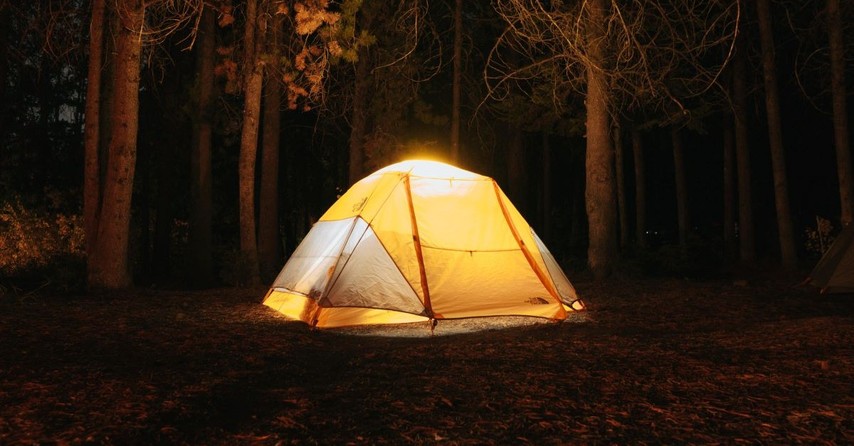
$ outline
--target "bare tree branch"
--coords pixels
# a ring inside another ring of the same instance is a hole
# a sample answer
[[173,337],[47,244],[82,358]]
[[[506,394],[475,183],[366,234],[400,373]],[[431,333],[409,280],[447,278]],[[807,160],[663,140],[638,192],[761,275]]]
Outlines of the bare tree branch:
[[586,69],[590,67],[605,73],[612,90],[612,107],[641,109],[676,109],[685,112],[684,100],[706,94],[717,82],[732,53],[740,18],[739,0],[687,0],[683,1],[651,0],[611,1],[603,39],[609,54],[604,66],[594,66],[586,50],[594,42],[587,42],[583,31],[587,20],[587,1],[546,3],[533,0],[499,0],[494,7],[507,24],[507,31],[499,38],[490,54],[484,78],[488,86],[488,98],[498,100],[505,97],[510,89],[530,90],[530,82],[543,83],[546,76],[553,87],[554,104],[560,104],[569,90],[584,94]]

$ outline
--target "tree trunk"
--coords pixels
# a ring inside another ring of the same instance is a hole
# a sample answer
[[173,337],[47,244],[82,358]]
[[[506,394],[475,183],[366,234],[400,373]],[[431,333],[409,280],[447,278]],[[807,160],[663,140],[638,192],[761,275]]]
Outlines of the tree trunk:
[[98,141],[99,198],[97,215],[100,215],[100,210],[108,162],[108,158],[113,119],[112,110],[114,98],[116,71],[115,61],[116,45],[115,39],[110,37],[117,35],[121,26],[120,21],[116,16],[111,3],[106,3],[104,14],[104,36],[102,36],[102,48],[103,62],[101,70],[101,82],[99,95],[100,109],[98,123],[99,130]]
[[[159,141],[155,138],[151,148],[154,156],[152,157],[156,188],[154,201],[155,207],[154,233],[152,251],[152,278],[157,283],[165,283],[171,276],[171,251],[173,227],[175,214],[173,209],[174,203],[175,180],[176,174],[174,170],[175,162],[175,149],[167,143],[168,137]],[[173,123],[163,121],[161,130],[162,134],[169,135],[177,138],[178,130]],[[163,86],[165,94],[172,95],[177,92],[166,92],[165,88],[175,88],[171,86]]]
[[643,152],[643,145],[640,131],[633,127],[631,133],[633,157],[635,173],[635,195],[636,217],[636,238],[638,246],[642,248],[646,247],[646,239],[645,235],[646,227],[646,186],[645,163]]
[[351,131],[349,145],[349,184],[353,185],[362,178],[364,165],[364,144],[367,133],[367,119],[368,95],[370,84],[370,65],[367,48],[360,48],[355,70],[355,85],[351,123]]
[[196,105],[191,160],[191,204],[189,224],[189,271],[191,283],[197,287],[209,287],[213,281],[212,246],[212,165],[211,157],[212,143],[212,117],[213,111],[212,102],[214,86],[215,29],[215,12],[211,7],[205,6],[200,23],[196,61],[196,76],[198,88],[198,101]]
[[683,145],[680,129],[673,127],[671,130],[671,137],[673,153],[675,180],[679,245],[682,250],[687,251],[687,246],[689,229],[688,198]]
[[132,281],[129,269],[128,248],[130,213],[136,155],[136,143],[138,128],[139,83],[141,44],[140,33],[143,27],[144,7],[141,0],[123,2],[124,9],[117,16],[122,23],[115,37],[115,52],[114,87],[111,111],[111,133],[105,180],[94,251],[89,274],[90,287],[112,289],[129,287]]
[[280,117],[281,87],[275,75],[267,75],[263,124],[259,222],[259,253],[262,278],[266,282],[272,281],[281,268],[281,239],[279,229],[279,173]]
[[613,128],[613,136],[615,156],[617,195],[619,226],[620,232],[619,236],[620,248],[624,248],[628,245],[629,239],[629,229],[627,203],[625,193],[624,151],[622,140],[622,129],[617,121]]
[[6,127],[8,116],[8,106],[9,102],[6,96],[9,71],[9,49],[10,41],[8,37],[9,31],[10,13],[8,10],[8,4],[0,0],[0,135],[7,135]]
[[547,240],[551,240],[553,228],[552,201],[552,149],[548,132],[542,132],[542,143],[543,153],[542,166],[543,184],[542,199],[543,237]]
[[588,249],[588,263],[596,279],[602,279],[610,275],[616,258],[616,210],[614,202],[615,190],[613,167],[613,149],[611,145],[608,103],[610,99],[607,87],[608,82],[602,68],[607,60],[606,51],[604,26],[607,21],[608,2],[604,0],[592,0],[589,4],[589,15],[587,25],[587,41],[589,62],[587,67],[586,126],[586,183],[585,198],[588,221],[589,244]]
[[460,157],[460,118],[461,96],[461,80],[462,38],[462,0],[456,0],[454,14],[454,44],[452,94],[451,144],[451,159],[454,164],[458,164]]
[[751,263],[756,260],[754,226],[752,212],[752,186],[748,127],[747,116],[747,88],[744,47],[738,49],[734,57],[733,70],[734,119],[735,135],[736,167],[737,180],[739,256],[742,262]]
[[841,220],[843,225],[849,224],[854,216],[854,183],[849,142],[847,105],[846,104],[847,97],[845,81],[845,69],[843,29],[839,0],[827,0],[829,42],[831,63],[831,83],[833,114],[834,135],[837,159],[837,170],[840,194]]
[[250,286],[260,284],[256,230],[255,207],[255,178],[263,73],[263,63],[258,54],[256,43],[256,32],[260,42],[263,27],[258,26],[257,0],[248,0],[246,8],[246,21],[244,41],[246,56],[244,70],[244,104],[239,163],[239,217],[241,262],[245,262],[247,276],[242,279]]
[[90,28],[89,56],[87,78],[87,88],[85,104],[84,149],[83,209],[85,241],[88,269],[92,268],[91,262],[94,249],[98,225],[98,215],[100,207],[100,161],[99,152],[100,130],[100,106],[101,72],[103,61],[103,49],[104,13],[105,7],[104,0],[93,0]]
[[785,269],[795,269],[797,261],[797,257],[789,203],[785,153],[783,143],[782,128],[775,60],[775,50],[769,0],[757,0],[757,5],[762,52],[763,72],[765,91],[766,112],[772,161],[772,168],[774,180],[775,202],[777,214],[778,232],[782,264]]
[[522,129],[515,125],[510,124],[507,144],[506,157],[508,185],[507,191],[510,199],[524,215],[528,215],[528,200],[526,194],[526,184],[524,152],[524,134]]
[[579,255],[583,252],[584,244],[588,237],[588,230],[586,226],[586,202],[585,198],[586,192],[586,169],[585,162],[581,158],[586,156],[586,151],[580,151],[577,155],[573,154],[570,164],[571,171],[575,171],[571,174],[570,188],[571,205],[570,214],[570,229],[569,244],[571,252],[575,255]]
[[736,251],[735,228],[735,205],[734,201],[735,193],[735,177],[733,169],[735,161],[735,154],[733,130],[731,121],[724,123],[723,140],[723,203],[724,207],[723,212],[723,238],[725,259],[728,261],[734,258]]
[[[154,196],[152,182],[151,166],[152,162],[146,156],[138,157],[135,175],[137,184],[136,188],[139,193],[133,204],[137,211],[132,216],[131,226],[139,227],[139,232],[135,241],[139,248],[134,259],[139,273],[135,277],[136,285],[144,284],[148,285],[152,283],[152,250],[153,241],[151,225],[152,216],[150,199]],[[143,150],[142,154],[151,153],[152,149],[148,146],[148,150]]]

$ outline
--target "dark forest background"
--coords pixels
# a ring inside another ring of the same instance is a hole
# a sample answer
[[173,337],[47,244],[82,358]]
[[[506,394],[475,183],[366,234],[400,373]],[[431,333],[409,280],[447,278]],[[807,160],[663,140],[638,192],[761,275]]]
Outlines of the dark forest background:
[[[269,283],[316,219],[354,181],[387,164],[409,158],[437,158],[495,178],[569,273],[574,274],[707,276],[778,267],[808,271],[850,215],[849,179],[840,182],[839,152],[848,152],[846,102],[851,91],[854,5],[843,0],[641,1],[618,6],[599,1],[601,15],[578,2],[472,1],[331,1],[217,0],[107,1],[102,22],[92,21],[93,2],[82,0],[0,1],[0,285],[5,289],[38,287],[207,286]],[[86,100],[91,78],[93,26],[103,31],[103,55],[93,63],[101,73],[100,191],[110,179],[107,172],[120,157],[133,174],[125,251],[90,243],[84,211]],[[139,41],[137,131],[133,158],[114,155],[115,128],[125,125],[112,104],[123,41]],[[779,171],[774,170],[773,124],[768,122],[768,54],[772,54],[778,94],[784,170],[795,257],[788,257],[780,233]],[[208,240],[201,252],[193,237],[197,227],[199,123],[211,125]],[[591,146],[591,84],[598,69],[605,74],[609,139],[605,146]],[[99,248],[102,265],[123,256],[128,280],[109,281],[93,274],[92,253]],[[262,77],[255,136],[246,127],[253,69]],[[248,250],[240,208],[249,180],[256,246]],[[601,167],[589,164],[592,151],[606,153],[610,190],[591,182]],[[762,46],[761,5],[768,7],[774,50]],[[256,151],[252,178],[240,177],[247,147]],[[834,29],[841,35],[842,65],[830,62]],[[208,106],[201,105],[203,75],[214,76]],[[741,59],[744,107],[738,107],[736,59]],[[613,207],[612,218],[593,220],[594,204]],[[747,214],[753,231],[751,247],[739,218]],[[572,32],[576,25],[578,41],[557,38],[556,28]],[[621,48],[620,35],[636,36],[634,48]],[[126,25],[134,13],[142,14],[139,28]],[[736,149],[745,150],[750,164],[736,160]],[[618,11],[632,27],[619,31]],[[748,201],[737,197],[749,179]],[[751,175],[736,178],[739,162]],[[610,231],[591,238],[591,227]],[[842,91],[832,75],[842,71]],[[738,120],[747,139],[738,141]],[[827,14],[835,3],[840,15]],[[565,25],[549,29],[548,20]],[[263,170],[274,163],[272,177]]]

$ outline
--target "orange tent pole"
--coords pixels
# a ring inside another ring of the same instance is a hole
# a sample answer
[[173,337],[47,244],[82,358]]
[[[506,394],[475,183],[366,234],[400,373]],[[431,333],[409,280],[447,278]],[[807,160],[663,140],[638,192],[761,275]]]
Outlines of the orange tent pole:
[[494,190],[503,215],[511,231],[526,259],[538,278],[547,290],[560,306],[560,310],[558,317],[566,318],[566,311],[557,291],[552,282],[550,277],[543,272],[530,252],[514,224],[508,210],[503,202],[500,189],[497,182],[493,181]]
[[404,182],[410,216],[412,230],[412,234],[417,260],[418,261],[421,284],[424,300],[425,313],[430,319],[434,319],[434,315],[432,307],[426,273],[424,263],[423,255],[416,217],[414,211],[414,207],[411,194],[410,175],[408,172],[404,178]]

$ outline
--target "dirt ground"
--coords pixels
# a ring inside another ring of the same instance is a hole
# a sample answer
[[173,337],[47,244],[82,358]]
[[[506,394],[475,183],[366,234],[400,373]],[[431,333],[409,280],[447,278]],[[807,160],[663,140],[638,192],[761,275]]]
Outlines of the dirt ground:
[[784,280],[759,282],[644,280],[576,284],[590,310],[564,323],[533,323],[512,319],[441,322],[434,337],[426,327],[321,331],[291,322],[259,303],[265,290],[220,290],[201,292],[141,290],[100,297],[34,296],[0,296],[0,445],[138,445],[163,444],[246,445],[342,445],[427,444],[457,445],[524,444],[854,444],[854,296],[821,296],[812,289],[793,287]]

